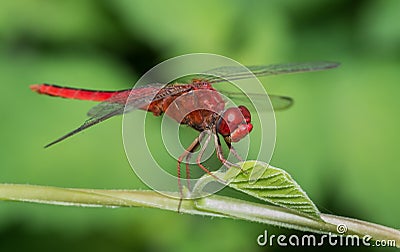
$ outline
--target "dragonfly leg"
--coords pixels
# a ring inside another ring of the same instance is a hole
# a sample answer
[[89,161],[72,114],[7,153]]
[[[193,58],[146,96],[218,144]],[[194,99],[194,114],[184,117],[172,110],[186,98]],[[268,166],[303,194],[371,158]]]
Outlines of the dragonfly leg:
[[239,161],[243,161],[243,159],[241,157],[234,148],[230,142],[226,141],[225,142],[227,145],[230,151]]
[[217,134],[214,134],[214,142],[216,150],[216,153],[218,158],[223,164],[225,166],[228,168],[233,167],[231,166],[239,167],[239,166],[228,161],[224,156],[221,144],[219,138]]
[[186,173],[187,184],[189,191],[191,190],[190,181],[190,166],[189,168],[190,159],[192,158],[194,150],[199,146],[200,140],[195,147],[188,153],[185,159],[185,163]]
[[[240,169],[242,173],[246,173],[247,172],[243,170],[241,166],[232,163],[225,158],[223,152],[220,140],[217,134],[214,134],[214,142],[218,159],[229,169],[229,168],[234,167]],[[231,152],[233,150],[232,154],[233,153],[240,161],[241,159],[239,155],[238,155],[236,151],[231,145],[227,143],[228,146]],[[236,152],[236,156],[235,154]]]
[[188,182],[188,186],[190,186],[189,182],[189,178],[190,174],[188,162],[190,159],[192,155],[194,150],[198,147],[200,142],[203,138],[204,136],[204,132],[201,132],[200,134],[182,154],[178,157],[177,166],[178,186],[179,191],[180,195],[180,199],[178,207],[178,213],[180,210],[181,205],[183,198],[183,190],[181,182],[181,164],[184,158],[186,161],[186,174]]
[[204,144],[200,150],[198,155],[196,159],[196,162],[199,167],[209,175],[211,176],[220,182],[224,184],[226,184],[226,181],[224,181],[219,178],[208,170],[205,166],[201,164],[201,159],[208,145],[211,138],[211,134],[212,135],[214,134],[208,131],[208,135],[204,143]]

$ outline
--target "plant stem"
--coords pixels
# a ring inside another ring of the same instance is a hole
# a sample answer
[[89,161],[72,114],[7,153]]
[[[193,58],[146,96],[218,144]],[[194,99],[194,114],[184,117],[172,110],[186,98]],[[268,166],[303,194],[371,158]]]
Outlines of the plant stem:
[[[231,218],[240,219],[263,223],[293,229],[318,233],[337,233],[337,224],[343,224],[347,226],[347,230],[346,235],[355,234],[361,237],[368,235],[372,236],[372,240],[395,240],[396,246],[400,247],[400,231],[388,227],[359,220],[339,216],[324,214],[320,214],[324,222],[308,218],[291,210],[280,207],[256,203],[246,201],[223,196],[214,195],[209,197],[193,200],[184,200],[181,206],[181,212],[190,214]],[[47,186],[12,184],[0,184],[0,200],[9,201],[36,202],[35,203],[69,206],[92,207],[147,207],[156,208],[173,211],[177,211],[177,207],[179,202],[179,198],[170,198],[153,191],[125,190],[76,189],[63,188]]]

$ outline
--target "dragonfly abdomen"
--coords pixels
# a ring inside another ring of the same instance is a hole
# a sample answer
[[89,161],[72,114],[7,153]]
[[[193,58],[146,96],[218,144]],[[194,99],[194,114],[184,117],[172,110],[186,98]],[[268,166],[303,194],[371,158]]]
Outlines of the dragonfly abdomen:
[[31,85],[30,88],[31,90],[40,94],[45,94],[51,96],[60,97],[70,99],[88,100],[93,101],[104,101],[110,98],[116,94],[123,91],[100,91],[96,90],[80,89],[48,84],[37,84],[35,85]]

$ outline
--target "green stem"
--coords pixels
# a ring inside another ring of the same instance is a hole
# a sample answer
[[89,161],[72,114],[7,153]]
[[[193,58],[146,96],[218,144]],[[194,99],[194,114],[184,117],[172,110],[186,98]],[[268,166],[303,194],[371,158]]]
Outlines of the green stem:
[[[288,209],[280,207],[255,203],[228,197],[214,195],[205,198],[194,200],[184,200],[181,207],[181,212],[191,214],[231,218],[241,219],[246,220],[299,230],[320,233],[337,233],[337,225],[342,224],[346,225],[348,229],[345,234],[355,234],[362,238],[365,235],[370,235],[375,240],[394,240],[398,248],[400,245],[400,231],[388,227],[359,220],[339,216],[324,214],[320,214],[324,222],[308,218],[302,215]],[[0,200],[31,202],[56,205],[90,207],[138,207],[136,206],[156,208],[173,211],[177,211],[179,199],[167,197],[153,191],[125,190],[74,189],[45,186],[13,184],[0,184]]]

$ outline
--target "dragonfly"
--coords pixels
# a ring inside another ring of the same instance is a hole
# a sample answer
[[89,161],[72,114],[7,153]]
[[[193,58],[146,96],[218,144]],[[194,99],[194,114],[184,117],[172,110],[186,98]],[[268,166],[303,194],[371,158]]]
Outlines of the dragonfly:
[[[138,109],[150,112],[155,116],[167,115],[181,124],[186,125],[200,132],[198,135],[177,160],[178,185],[182,200],[183,195],[181,181],[181,163],[186,162],[186,177],[189,178],[189,162],[195,150],[199,149],[201,141],[205,141],[199,151],[195,162],[203,171],[216,178],[201,162],[201,158],[211,140],[214,142],[217,158],[227,167],[237,166],[226,159],[223,152],[219,135],[222,137],[229,150],[238,160],[243,160],[233,147],[231,143],[238,142],[245,137],[252,131],[251,114],[248,108],[242,105],[235,107],[225,108],[225,102],[220,92],[214,88],[214,84],[224,82],[263,76],[319,71],[337,67],[339,63],[323,61],[319,62],[294,63],[257,66],[249,66],[245,68],[236,66],[228,66],[215,68],[197,76],[187,83],[176,82],[167,84],[154,83],[131,89],[113,91],[91,90],[60,86],[52,84],[37,84],[29,86],[31,90],[40,94],[70,99],[87,100],[101,102],[88,111],[89,118],[81,126],[53,141],[45,146],[47,148],[112,117]],[[274,110],[281,110],[290,107],[294,101],[289,97],[276,95],[268,95]],[[227,97],[239,97],[245,94],[228,92]]]

